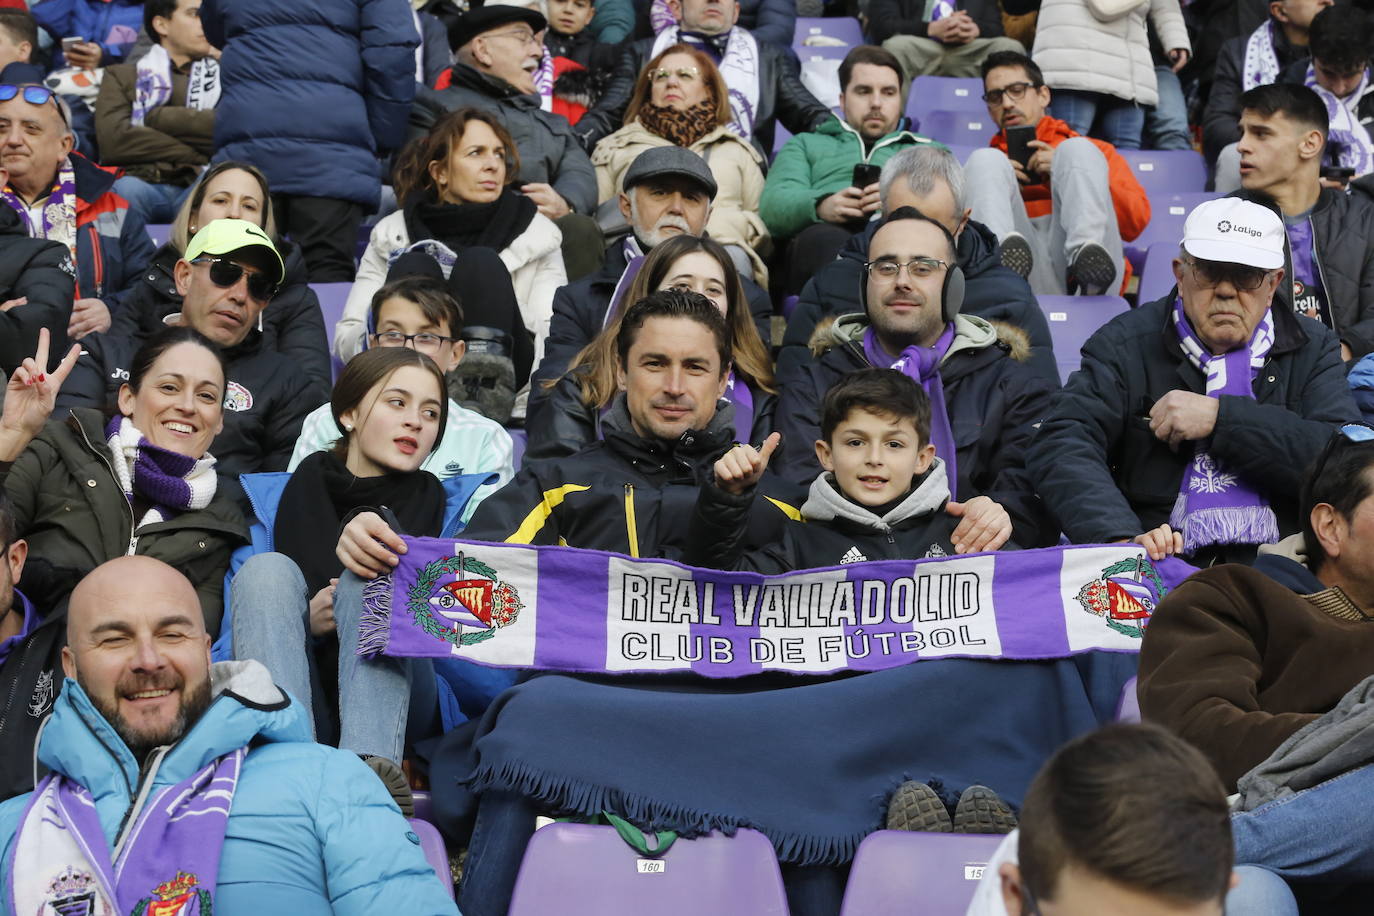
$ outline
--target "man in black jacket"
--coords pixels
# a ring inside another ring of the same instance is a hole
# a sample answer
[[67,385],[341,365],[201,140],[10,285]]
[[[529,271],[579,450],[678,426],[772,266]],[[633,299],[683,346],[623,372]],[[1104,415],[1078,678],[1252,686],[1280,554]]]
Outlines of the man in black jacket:
[[613,81],[597,104],[580,119],[574,130],[584,147],[590,151],[598,141],[622,126],[624,113],[638,78],[646,63],[661,51],[680,41],[696,46],[714,58],[731,90],[732,128],[767,157],[773,148],[774,122],[779,120],[793,135],[812,130],[832,115],[802,84],[796,59],[784,48],[767,41],[761,41],[736,23],[740,14],[738,0],[679,0],[679,26],[665,29],[656,37],[627,44]]
[[[971,218],[972,210],[964,205],[964,173],[956,158],[946,148],[917,147],[897,153],[884,165],[879,183],[880,205],[884,213],[910,206],[944,226],[956,237],[958,263],[964,274],[965,290],[961,312],[993,322],[1010,324],[1027,334],[1031,350],[1024,361],[1055,388],[1060,382],[1047,320],[1025,279],[1003,264],[997,239],[987,227]],[[826,316],[859,311],[863,268],[877,223],[871,223],[847,243],[837,259],[819,268],[801,291],[799,302],[789,318],[778,361],[779,376],[787,369],[810,360],[811,337],[819,321]]]
[[[39,330],[45,327],[50,331],[53,353],[62,353],[72,311],[75,288],[75,268],[69,249],[57,242],[30,237],[18,213],[9,207],[0,207],[0,372],[9,373],[36,350]],[[6,170],[0,166],[0,185],[6,183]]]
[[1181,552],[1200,564],[1254,559],[1255,545],[1299,530],[1296,497],[1305,472],[1336,424],[1360,417],[1347,385],[1336,338],[1326,327],[1283,306],[1271,308],[1276,288],[1284,279],[1284,224],[1272,210],[1247,201],[1226,198],[1203,203],[1189,215],[1179,258],[1173,262],[1177,291],[1109,321],[1084,344],[1082,367],[1055,396],[1026,461],[1037,492],[1073,543],[1102,543],[1134,539],[1149,546],[1152,556]]
[[1242,196],[1273,202],[1285,220],[1288,248],[1284,276],[1291,279],[1292,296],[1278,297],[1293,304],[1295,310],[1332,328],[1340,339],[1342,360],[1351,361],[1374,351],[1374,191],[1366,178],[1354,183],[1349,193],[1322,185],[1320,173],[1327,136],[1327,112],[1315,91],[1296,84],[1269,84],[1251,90],[1242,95],[1241,138],[1237,146],[1241,162]]
[[[223,347],[228,369],[223,430],[210,445],[223,483],[236,488],[239,473],[286,470],[305,416],[328,398],[328,393],[302,373],[296,362],[264,345],[257,321],[283,276],[282,259],[266,234],[256,225],[242,220],[218,219],[194,236],[174,271],[177,287],[183,298],[179,320]],[[58,396],[59,407],[102,407],[112,402],[121,384],[128,380],[130,361],[148,334],[141,326],[124,336],[96,335],[83,343],[84,351]]]
[[931,3],[926,0],[869,0],[868,19],[871,40],[896,56],[901,63],[908,81],[922,75],[933,75],[970,78],[979,76],[982,61],[993,53],[1004,50],[1025,55],[1026,49],[1017,41],[1004,35],[1000,13],[996,0],[953,0]]
[[[775,428],[782,433],[781,453],[771,464],[778,475],[799,485],[808,485],[821,470],[813,447],[819,436],[819,409],[825,392],[842,376],[866,367],[896,368],[903,360],[930,359],[934,377],[925,381],[930,388],[939,388],[954,455],[936,453],[955,465],[957,481],[953,498],[962,503],[984,494],[1006,509],[1013,521],[1013,541],[1028,548],[1055,541],[1024,470],[1024,454],[1050,400],[1051,387],[1036,371],[1012,358],[1008,337],[1020,337],[1019,346],[1025,349],[1024,334],[1005,327],[997,328],[980,318],[959,314],[954,240],[944,226],[908,207],[893,212],[871,238],[862,300],[865,312],[839,316],[819,343],[817,357],[779,373]],[[885,276],[894,263],[898,268],[895,275]]]

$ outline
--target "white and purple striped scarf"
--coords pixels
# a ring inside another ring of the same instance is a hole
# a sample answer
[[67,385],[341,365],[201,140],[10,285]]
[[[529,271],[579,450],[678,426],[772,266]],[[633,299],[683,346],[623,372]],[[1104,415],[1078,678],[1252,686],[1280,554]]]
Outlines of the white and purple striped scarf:
[[1274,34],[1275,24],[1271,19],[1253,32],[1247,41],[1243,63],[1242,82],[1243,90],[1247,91],[1256,87],[1273,83],[1277,80],[1281,69],[1274,46]]
[[553,58],[546,47],[542,52],[539,66],[534,75],[534,80],[536,91],[540,97],[542,110],[551,112],[555,84]]
[[950,322],[932,347],[913,345],[906,348],[895,361],[884,352],[871,325],[863,336],[863,348],[871,366],[890,368],[903,373],[923,388],[931,401],[931,441],[946,470],[950,492],[957,500],[958,482],[956,447],[945,401],[939,368],[956,336],[954,323]]
[[1374,171],[1374,144],[1366,128],[1360,121],[1355,109],[1370,83],[1369,70],[1365,72],[1357,88],[1343,100],[1317,83],[1313,64],[1308,65],[1304,83],[1316,92],[1326,107],[1329,119],[1328,138],[1328,147],[1339,151],[1333,164],[1355,170],[1355,177],[1360,177]]
[[134,425],[130,418],[116,415],[107,425],[106,431],[112,466],[121,488],[132,503],[135,494],[151,503],[151,507],[135,527],[167,520],[182,512],[205,508],[212,500],[217,487],[216,459],[209,453],[198,459],[179,454],[152,444]]
[[[1183,535],[1185,556],[1204,547],[1223,544],[1260,544],[1276,542],[1279,538],[1276,516],[1263,497],[1249,483],[1220,464],[1208,451],[1205,442],[1196,443],[1194,457],[1187,467],[1168,524]],[[1272,313],[1268,310],[1258,323],[1247,346],[1218,356],[1210,353],[1197,336],[1184,311],[1181,298],[1176,298],[1172,319],[1185,356],[1206,378],[1206,395],[1215,398],[1227,395],[1254,399],[1253,380],[1263,366],[1274,342]]]
[[[669,47],[679,43],[693,45],[705,51],[714,58],[719,56],[718,68],[727,85],[731,112],[730,130],[746,140],[751,140],[759,106],[760,92],[760,54],[757,39],[745,29],[736,26],[725,34],[724,53],[717,52],[715,44],[707,41],[704,37],[677,27],[671,27],[659,32],[655,40],[650,57],[655,58]],[[718,35],[713,42],[721,40]]]
[[[136,64],[135,94],[131,112],[131,124],[143,126],[148,112],[167,103],[172,93],[172,62],[166,49],[161,44],[155,44]],[[192,63],[188,79],[186,109],[211,110],[216,108],[220,95],[219,63],[212,57],[205,57]]]

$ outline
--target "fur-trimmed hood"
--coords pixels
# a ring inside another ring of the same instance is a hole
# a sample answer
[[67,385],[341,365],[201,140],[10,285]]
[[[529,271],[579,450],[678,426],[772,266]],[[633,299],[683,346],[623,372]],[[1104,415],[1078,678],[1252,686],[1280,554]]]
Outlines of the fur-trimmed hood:
[[[947,355],[966,349],[978,349],[997,344],[1003,345],[1012,359],[1022,363],[1027,362],[1031,354],[1030,336],[1020,327],[1001,320],[990,321],[970,315],[958,315],[955,320],[956,338]],[[836,345],[852,342],[862,343],[863,334],[870,325],[866,315],[852,313],[844,315],[823,317],[817,324],[808,343],[811,353],[818,358]]]

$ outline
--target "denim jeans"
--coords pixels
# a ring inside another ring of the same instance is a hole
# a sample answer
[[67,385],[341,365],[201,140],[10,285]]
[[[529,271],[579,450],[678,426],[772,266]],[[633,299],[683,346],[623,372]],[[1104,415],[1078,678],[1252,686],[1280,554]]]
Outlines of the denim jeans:
[[113,190],[128,201],[130,207],[143,217],[145,224],[158,225],[173,223],[182,202],[190,195],[191,187],[150,183],[126,174],[115,181]]
[[1133,102],[1101,93],[1056,89],[1052,95],[1049,112],[1052,117],[1062,120],[1078,134],[1104,140],[1119,149],[1140,149],[1145,118],[1145,109]]
[[1298,916],[1299,908],[1293,893],[1282,878],[1270,871],[1256,866],[1241,865],[1234,869],[1240,883],[1226,895],[1225,912],[1230,916]]
[[[428,660],[392,658],[363,659],[356,654],[363,581],[347,571],[340,576],[333,607],[339,642],[339,679],[340,747],[361,754],[381,756],[400,763],[408,734],[413,741],[437,732],[437,695],[433,669]],[[255,659],[265,664],[277,685],[311,708],[319,698],[312,685],[312,642],[308,634],[308,595],[304,578],[296,564],[283,554],[267,553],[250,557],[235,577],[231,594],[234,657]]]
[[1160,150],[1183,150],[1192,149],[1187,117],[1187,105],[1182,86],[1177,75],[1167,65],[1155,66],[1159,99],[1155,107],[1147,110],[1145,117],[1144,140],[1148,148]]

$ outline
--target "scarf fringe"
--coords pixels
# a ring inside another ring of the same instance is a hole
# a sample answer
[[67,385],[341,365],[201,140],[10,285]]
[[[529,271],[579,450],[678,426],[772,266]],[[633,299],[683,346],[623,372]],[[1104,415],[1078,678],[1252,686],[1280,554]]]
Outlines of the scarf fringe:
[[1236,544],[1243,545],[1274,543],[1281,539],[1275,514],[1267,505],[1197,509],[1186,513],[1186,495],[1180,492],[1171,513],[1169,525],[1183,534],[1184,554],[1190,554],[1207,546]]
[[392,575],[387,574],[368,581],[363,588],[363,607],[359,624],[359,636],[356,653],[359,657],[372,658],[383,654],[389,645],[390,635]]
[[[672,830],[685,839],[692,839],[717,830],[731,837],[740,828],[759,830],[770,838],[780,862],[795,865],[842,865],[851,861],[860,843],[872,830],[834,836],[816,836],[792,833],[776,834],[742,819],[672,804],[650,797],[535,770],[522,763],[508,762],[497,766],[482,764],[469,778],[459,781],[476,794],[491,790],[515,792],[556,809],[589,817],[607,811],[617,814],[644,830]],[[878,830],[879,818],[872,828]]]

